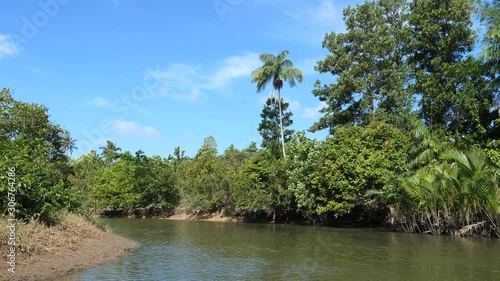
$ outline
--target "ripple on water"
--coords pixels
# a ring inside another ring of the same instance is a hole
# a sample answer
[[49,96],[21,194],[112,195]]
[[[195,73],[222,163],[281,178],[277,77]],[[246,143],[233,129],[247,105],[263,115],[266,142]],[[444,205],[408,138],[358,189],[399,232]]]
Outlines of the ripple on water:
[[341,229],[296,226],[288,225],[281,227],[263,224],[244,224],[201,222],[180,222],[156,220],[109,220],[110,224],[121,234],[137,240],[141,243],[141,248],[110,264],[85,271],[57,281],[96,280],[361,280],[499,280],[500,246],[499,240],[457,239],[453,237],[434,237],[383,232],[371,230]]

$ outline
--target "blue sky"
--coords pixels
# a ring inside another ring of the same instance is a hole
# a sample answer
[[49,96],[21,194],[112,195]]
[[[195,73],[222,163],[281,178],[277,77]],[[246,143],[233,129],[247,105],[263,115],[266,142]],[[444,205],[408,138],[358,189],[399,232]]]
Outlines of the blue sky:
[[[257,54],[264,52],[276,54],[286,49],[290,51],[290,58],[303,72],[305,81],[296,88],[285,87],[282,92],[294,115],[294,130],[307,130],[319,117],[320,102],[311,93],[315,80],[332,81],[332,76],[317,74],[313,68],[317,61],[323,59],[327,52],[320,47],[325,33],[343,31],[342,11],[347,1],[319,0],[274,1],[254,0],[167,1],[153,0],[40,0],[36,1],[6,1],[0,11],[0,87],[12,88],[16,99],[48,106],[52,121],[65,127],[77,141],[78,150],[72,154],[75,158],[101,146],[109,139],[123,149],[133,152],[142,149],[148,155],[169,156],[178,145],[190,156],[194,156],[206,136],[212,135],[216,138],[221,154],[231,143],[240,149],[247,147],[252,141],[261,142],[257,129],[264,101],[270,94],[270,87],[263,93],[256,94],[256,85],[251,83],[251,71],[260,65]],[[308,135],[322,139],[326,131]],[[352,5],[362,1],[348,1]]]

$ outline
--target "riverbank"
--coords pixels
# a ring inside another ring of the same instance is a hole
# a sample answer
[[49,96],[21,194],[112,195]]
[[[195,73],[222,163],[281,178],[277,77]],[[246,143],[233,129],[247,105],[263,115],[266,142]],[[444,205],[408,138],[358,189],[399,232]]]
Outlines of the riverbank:
[[266,209],[245,212],[229,211],[221,208],[217,210],[189,209],[184,207],[168,208],[164,209],[160,208],[124,208],[118,209],[93,211],[95,216],[105,218],[146,218],[176,220],[209,221],[224,222],[239,222],[293,224],[336,227],[383,227],[387,226],[386,218],[388,213],[388,209],[382,208],[366,209],[356,205],[350,214],[338,215],[329,212],[319,215],[312,214],[307,216],[302,215],[292,211],[285,212],[283,211],[274,216],[272,210]]
[[[57,225],[48,227],[34,221],[27,224],[18,224],[15,231],[16,241],[15,273],[9,272],[10,267],[7,258],[10,248],[7,238],[10,233],[7,227],[2,227],[0,234],[2,238],[0,246],[0,251],[2,255],[0,267],[0,281],[9,280],[47,280],[89,268],[107,263],[138,247],[137,242],[119,236],[108,230],[102,230],[84,218],[73,214],[67,214],[61,218]],[[6,218],[1,218],[2,225],[6,225]]]
[[96,216],[104,218],[153,218],[157,219],[180,220],[212,221],[225,222],[241,222],[247,219],[245,216],[239,215],[228,215],[224,210],[212,211],[209,212],[205,211],[194,211],[188,210],[185,208],[180,207],[176,208],[170,208],[166,209],[156,208],[134,208],[126,209],[106,210],[102,210],[95,212]]
[[434,232],[427,230],[425,226],[420,226],[419,223],[427,223],[424,218],[416,219],[416,216],[405,218],[400,215],[396,216],[393,210],[382,206],[371,208],[357,205],[347,214],[339,215],[333,212],[326,212],[322,214],[310,214],[306,216],[293,211],[281,212],[274,216],[271,210],[261,210],[241,213],[222,209],[216,210],[189,209],[182,207],[164,209],[158,208],[136,208],[98,211],[95,215],[106,218],[148,218],[174,220],[229,222],[267,223],[288,224],[307,225],[346,228],[380,228],[390,231],[436,235],[499,238],[497,226],[485,221],[474,221],[467,225],[458,225],[437,223],[432,225]]
[[203,214],[192,213],[188,213],[185,209],[177,209],[174,214],[164,218],[170,220],[184,220],[203,221],[226,222],[242,222],[244,218],[235,216],[227,216],[221,209],[221,211]]

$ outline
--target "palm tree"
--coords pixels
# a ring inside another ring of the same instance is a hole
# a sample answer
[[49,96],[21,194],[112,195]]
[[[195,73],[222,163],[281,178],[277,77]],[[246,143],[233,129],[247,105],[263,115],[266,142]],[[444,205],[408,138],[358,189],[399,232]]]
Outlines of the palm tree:
[[435,164],[439,162],[439,158],[442,153],[452,148],[452,144],[447,140],[443,131],[438,129],[431,132],[421,120],[417,119],[410,120],[411,132],[414,141],[410,153],[414,157],[410,164],[411,167],[417,169],[431,164]]
[[285,50],[276,56],[266,53],[261,53],[259,56],[260,60],[264,63],[263,66],[259,67],[252,72],[252,83],[257,83],[257,92],[262,92],[266,87],[269,82],[271,82],[274,90],[278,91],[279,118],[280,122],[281,141],[283,156],[286,159],[286,155],[284,143],[284,137],[282,117],[281,98],[281,94],[280,92],[283,87],[283,82],[288,80],[290,87],[296,87],[296,79],[299,83],[303,82],[302,72],[298,68],[294,68],[292,62],[285,58],[289,55],[289,51]]
[[105,147],[101,147],[98,149],[102,149],[101,157],[102,155],[107,161],[112,162],[115,158],[118,151],[121,151],[121,148],[117,147],[116,144],[109,140],[108,139]]
[[[499,193],[500,184],[498,176],[500,173],[499,169],[489,162],[479,149],[473,148],[466,151],[450,150],[442,155],[441,159],[450,162],[450,173],[447,174],[448,187],[453,188],[453,194],[457,197],[456,204],[465,217],[467,223],[469,223],[469,219],[474,215],[480,214],[486,217],[493,225],[497,229],[497,219],[500,212],[500,202],[498,197]],[[496,235],[500,235],[500,230]]]
[[71,137],[68,132],[68,134],[65,134],[62,140],[63,142],[63,147],[65,151],[70,153],[71,154],[72,154],[74,150],[78,150],[78,148],[76,146],[76,141],[78,140],[71,138]]

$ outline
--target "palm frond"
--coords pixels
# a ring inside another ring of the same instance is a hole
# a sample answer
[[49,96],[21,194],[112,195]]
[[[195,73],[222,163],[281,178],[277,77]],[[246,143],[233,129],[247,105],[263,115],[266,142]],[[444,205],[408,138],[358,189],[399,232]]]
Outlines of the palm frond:
[[260,60],[265,64],[263,65],[270,65],[268,66],[276,65],[277,59],[277,57],[271,54],[267,53],[261,53],[259,56]]
[[290,52],[287,50],[282,51],[276,58],[276,61],[280,62],[280,64],[282,63],[289,54]]
[[284,68],[281,73],[281,77],[284,81],[288,81],[291,88],[296,86],[296,79],[299,83],[303,82],[303,77],[302,73],[299,69],[295,68]]
[[461,171],[463,172],[467,172],[467,174],[471,174],[473,171],[473,167],[472,167],[468,157],[466,154],[460,151],[455,150],[451,150],[444,153],[440,156],[440,159],[450,161],[452,161],[456,163],[462,167]]

